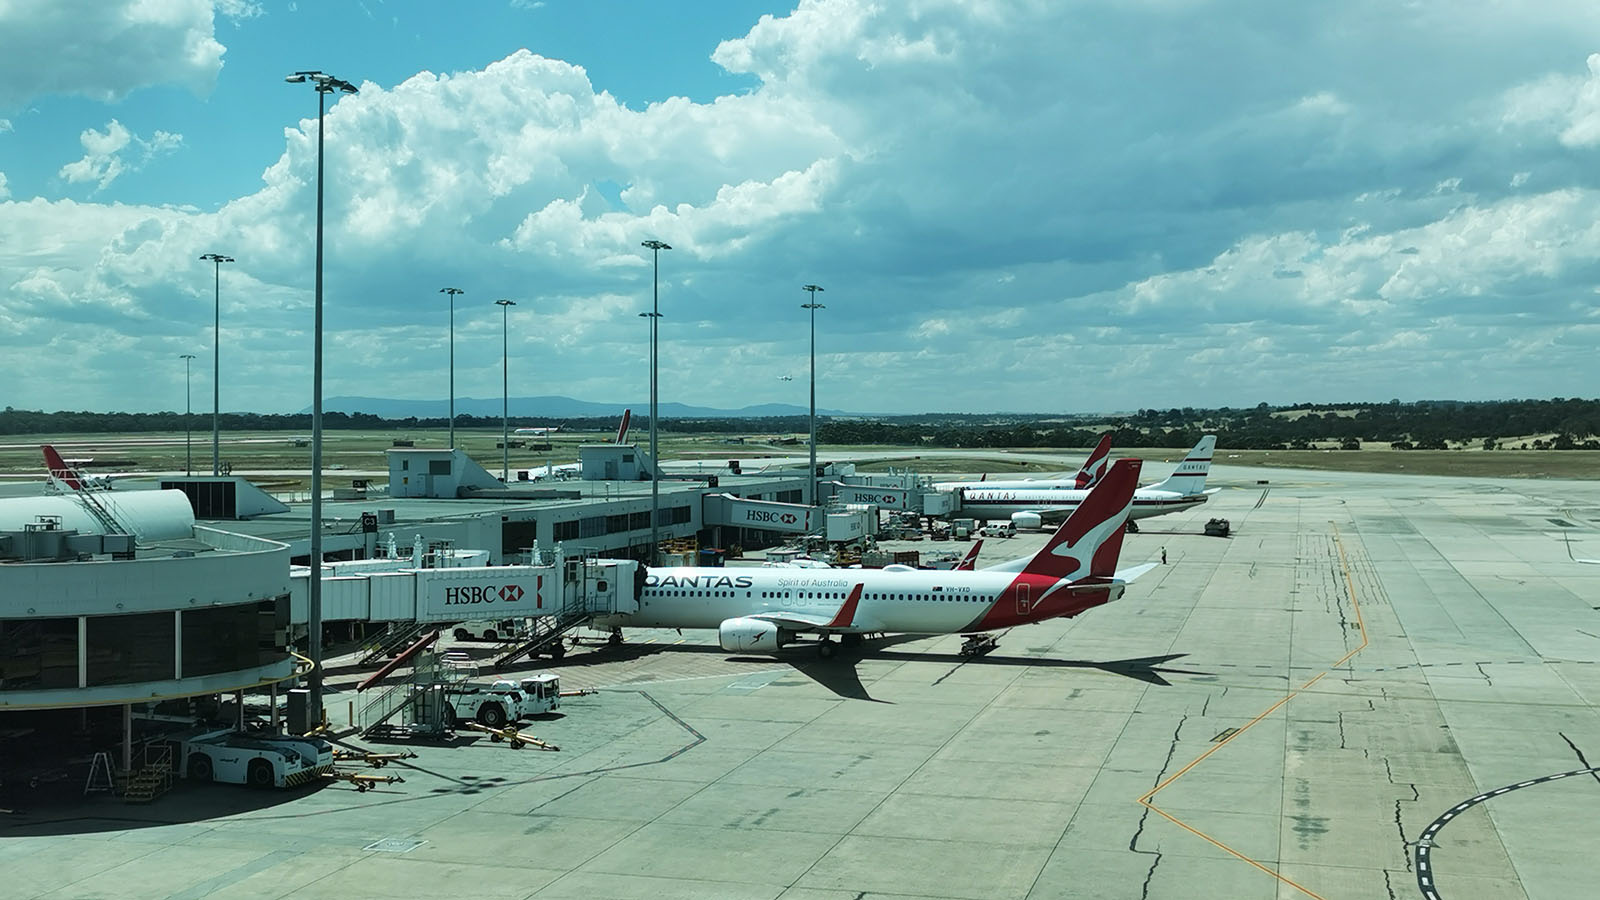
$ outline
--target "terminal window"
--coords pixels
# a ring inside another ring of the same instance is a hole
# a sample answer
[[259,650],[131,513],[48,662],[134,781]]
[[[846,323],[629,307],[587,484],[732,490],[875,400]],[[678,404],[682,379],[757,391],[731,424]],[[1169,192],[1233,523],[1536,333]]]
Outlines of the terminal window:
[[44,618],[24,620],[0,620],[0,691],[74,688],[78,687],[78,622],[76,618]]
[[183,611],[181,628],[183,637],[182,674],[187,677],[225,673],[268,665],[283,658],[284,652],[277,644],[278,602],[268,601]]
[[168,680],[175,676],[175,641],[173,612],[166,612],[87,617],[87,685],[92,686]]

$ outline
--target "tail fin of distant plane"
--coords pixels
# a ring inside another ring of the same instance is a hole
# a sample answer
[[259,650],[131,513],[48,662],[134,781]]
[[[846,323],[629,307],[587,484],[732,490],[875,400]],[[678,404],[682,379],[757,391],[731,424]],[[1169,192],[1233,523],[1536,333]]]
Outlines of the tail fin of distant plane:
[[629,428],[631,417],[631,409],[625,409],[621,419],[615,442],[615,444],[621,445],[625,442]]
[[1173,472],[1165,481],[1149,486],[1151,490],[1171,491],[1184,495],[1194,495],[1204,493],[1206,479],[1210,469],[1215,447],[1216,435],[1204,435]]
[[80,474],[69,466],[56,450],[50,445],[41,445],[49,476],[53,480],[59,482],[74,491],[80,491],[84,489]]
[[976,540],[962,560],[953,567],[953,571],[974,571],[977,558],[983,543],[983,540]]
[[1109,463],[1109,455],[1111,444],[1111,432],[1102,436],[1097,446],[1087,459],[1077,474],[1075,481],[1075,488],[1080,490],[1092,488],[1106,473]]
[[1071,513],[1047,543],[1022,568],[1022,573],[1057,579],[1074,579],[1087,576],[1110,577],[1114,575],[1123,540],[1124,526],[1131,510],[1134,490],[1137,486],[1141,459],[1116,460],[1105,477]]

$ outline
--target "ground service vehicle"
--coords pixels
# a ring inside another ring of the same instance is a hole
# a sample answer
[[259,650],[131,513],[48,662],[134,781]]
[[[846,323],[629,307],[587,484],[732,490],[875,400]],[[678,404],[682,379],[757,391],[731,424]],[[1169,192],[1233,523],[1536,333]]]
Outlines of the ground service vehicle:
[[451,723],[459,717],[472,719],[491,728],[499,728],[509,723],[523,720],[552,711],[560,706],[559,677],[551,673],[542,673],[517,681],[499,679],[487,688],[469,688],[452,690],[447,693],[446,722]]
[[228,728],[203,731],[178,739],[178,758],[181,762],[180,774],[191,780],[246,784],[256,788],[291,787],[308,783],[333,770],[333,754],[331,745],[322,739],[281,735],[260,735]]

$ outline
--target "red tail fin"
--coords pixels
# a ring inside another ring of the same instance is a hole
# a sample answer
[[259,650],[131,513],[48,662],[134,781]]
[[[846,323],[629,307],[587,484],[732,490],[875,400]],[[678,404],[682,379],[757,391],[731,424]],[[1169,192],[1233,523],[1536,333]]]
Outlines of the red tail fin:
[[1023,573],[1058,579],[1114,575],[1123,539],[1124,526],[1130,511],[1142,461],[1138,459],[1121,459],[1112,465],[1107,475],[1072,512],[1046,544],[1023,568]]
[[628,431],[631,418],[631,409],[625,409],[620,423],[616,438],[615,443],[619,445],[625,442]]
[[42,445],[42,450],[50,477],[59,481],[75,491],[82,490],[83,486],[76,471],[72,469],[51,445]]
[[973,545],[963,559],[953,567],[953,571],[974,571],[977,558],[982,544],[982,540],[977,540]]
[[1090,489],[1106,474],[1111,443],[1111,433],[1104,434],[1096,447],[1077,474],[1075,481],[1075,489]]

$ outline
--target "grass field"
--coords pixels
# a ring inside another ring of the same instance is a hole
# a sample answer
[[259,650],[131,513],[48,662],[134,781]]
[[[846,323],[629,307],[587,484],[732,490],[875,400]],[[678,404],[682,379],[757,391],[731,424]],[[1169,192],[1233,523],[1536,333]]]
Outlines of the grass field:
[[[1600,479],[1600,451],[1399,451],[1371,448],[1358,451],[1235,451],[1219,448],[1216,461],[1226,465],[1362,472],[1487,477]],[[89,472],[183,471],[185,463],[184,434],[124,435],[37,435],[0,437],[0,473],[27,474],[43,472],[38,444],[54,443],[67,459],[93,457]],[[824,447],[829,454],[875,451],[905,455],[859,464],[860,471],[883,471],[892,466],[933,474],[986,471],[994,474],[1059,472],[1072,466],[1035,464],[1021,460],[1031,452],[1049,452],[1080,459],[1088,449],[1040,451],[1023,448],[983,451],[983,458],[922,457],[928,447]],[[257,478],[276,484],[303,483],[310,464],[310,448],[297,443],[308,436],[296,433],[223,433],[220,458],[236,472],[284,472],[283,477]],[[387,471],[385,452],[397,438],[410,440],[418,447],[444,447],[448,432],[439,429],[399,433],[387,431],[324,431],[325,479],[333,482],[362,473]],[[805,446],[731,442],[726,436],[662,434],[660,438],[663,459],[704,459],[710,466],[735,457],[804,454]],[[611,441],[613,434],[594,432],[551,435],[549,451],[510,450],[512,469],[576,461],[580,444]],[[498,472],[501,455],[498,431],[457,429],[457,445],[492,472]],[[193,434],[193,471],[209,475],[211,458],[210,431]],[[1142,449],[1116,452],[1153,461],[1176,462],[1188,448]],[[645,435],[635,432],[630,439],[644,445]]]

